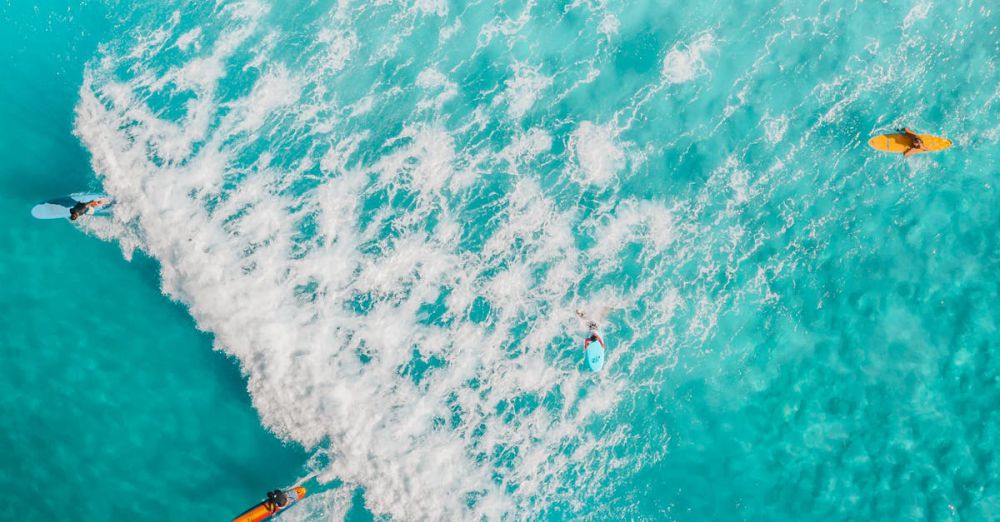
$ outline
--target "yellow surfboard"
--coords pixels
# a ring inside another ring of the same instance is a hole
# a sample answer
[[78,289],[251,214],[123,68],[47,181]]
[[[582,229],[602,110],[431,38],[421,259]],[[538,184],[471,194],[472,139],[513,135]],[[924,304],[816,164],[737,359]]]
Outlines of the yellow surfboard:
[[[912,139],[909,135],[903,134],[884,134],[870,139],[868,143],[872,147],[877,150],[895,153],[902,153],[909,149],[912,145]],[[925,134],[918,134],[927,149],[916,153],[937,151],[944,150],[952,146],[952,142],[946,138]]]

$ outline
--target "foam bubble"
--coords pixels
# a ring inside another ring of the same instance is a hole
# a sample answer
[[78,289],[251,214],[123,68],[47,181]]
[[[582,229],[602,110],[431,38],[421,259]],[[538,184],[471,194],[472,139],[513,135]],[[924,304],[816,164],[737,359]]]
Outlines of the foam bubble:
[[197,27],[177,37],[175,44],[177,48],[185,52],[193,50],[196,52],[200,50],[200,46],[201,28]]
[[601,239],[595,254],[602,259],[613,259],[619,254],[620,250],[630,243],[637,242],[648,245],[656,252],[666,248],[679,239],[678,221],[672,209],[655,202],[630,199],[619,204],[613,216],[601,225],[597,235]]
[[430,14],[438,16],[446,16],[448,13],[448,3],[444,0],[415,0],[412,7],[423,14]]
[[418,76],[416,83],[418,87],[431,91],[436,90],[441,90],[434,98],[421,100],[418,104],[418,108],[434,108],[439,110],[443,104],[455,97],[458,93],[457,84],[451,81],[441,72],[432,68],[423,70]]
[[309,494],[303,499],[295,504],[295,509],[289,509],[281,514],[281,521],[304,522],[318,520],[344,520],[352,504],[352,492],[350,487],[340,487],[332,490]]
[[574,154],[575,166],[572,171],[579,180],[584,182],[602,184],[609,182],[625,165],[625,154],[617,139],[617,131],[609,125],[598,125],[591,122],[582,122],[570,136],[569,145]]
[[602,18],[598,27],[598,33],[602,34],[609,37],[617,34],[620,28],[620,23],[617,17],[610,13],[605,13]]
[[784,115],[776,117],[766,117],[761,121],[764,128],[765,138],[770,144],[775,144],[781,141],[784,137],[789,125],[789,120],[787,116]]
[[911,28],[913,24],[926,18],[933,6],[933,2],[921,2],[913,5],[913,6],[907,13],[904,18],[902,25],[903,29],[907,30]]
[[327,49],[323,56],[321,66],[329,73],[337,72],[343,69],[352,55],[358,48],[360,44],[356,36],[353,32],[340,30],[335,30],[328,28],[323,28],[317,36],[317,41],[324,45]]
[[553,142],[550,134],[543,129],[533,128],[526,133],[515,136],[511,141],[498,155],[509,163],[514,173],[520,172],[521,165],[525,164],[529,164],[533,161],[540,155],[550,150]]
[[552,84],[552,78],[541,74],[539,67],[532,67],[522,63],[515,63],[512,68],[513,76],[504,83],[506,87],[503,96],[499,99],[507,104],[507,111],[510,118],[518,119],[524,116],[532,107],[542,92]]
[[665,82],[669,84],[685,83],[708,72],[704,60],[704,55],[716,50],[716,42],[714,36],[709,33],[704,33],[689,44],[680,44],[671,49],[666,55],[663,62],[662,73]]

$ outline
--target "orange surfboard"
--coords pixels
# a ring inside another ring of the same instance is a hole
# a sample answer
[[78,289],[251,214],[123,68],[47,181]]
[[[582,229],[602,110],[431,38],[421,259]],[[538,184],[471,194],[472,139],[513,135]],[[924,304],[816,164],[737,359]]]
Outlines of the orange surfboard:
[[283,507],[273,511],[269,507],[266,502],[261,502],[232,520],[232,522],[257,522],[266,520],[279,513],[287,509],[306,495],[306,489],[303,487],[297,487],[285,492],[288,497],[289,502]]
[[[906,134],[884,134],[870,139],[868,144],[875,149],[886,152],[898,153],[902,153],[909,149],[912,145],[912,137]],[[930,152],[944,150],[952,146],[952,142],[946,138],[925,134],[918,134],[927,150],[917,151],[915,153]]]

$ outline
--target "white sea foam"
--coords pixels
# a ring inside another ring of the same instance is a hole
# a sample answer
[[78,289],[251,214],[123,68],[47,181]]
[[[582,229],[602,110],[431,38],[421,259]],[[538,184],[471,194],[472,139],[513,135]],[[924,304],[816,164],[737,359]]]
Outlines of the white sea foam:
[[912,8],[907,13],[903,21],[902,26],[904,30],[910,29],[914,23],[915,23],[926,18],[930,12],[930,11],[933,6],[933,2],[923,1],[914,4]]
[[522,165],[530,164],[540,155],[552,149],[552,137],[547,131],[537,128],[533,128],[526,133],[517,136],[497,155],[509,164],[512,173],[517,174],[521,172]]
[[438,90],[440,91],[434,98],[421,100],[418,104],[418,108],[432,108],[440,110],[443,104],[455,97],[458,93],[457,84],[449,80],[444,74],[433,68],[429,68],[421,72],[417,78],[417,86],[430,91]]
[[516,18],[512,18],[505,15],[499,15],[493,20],[482,28],[478,37],[477,49],[486,46],[496,38],[500,36],[505,36],[510,37],[515,35],[531,20],[531,13],[536,4],[536,0],[527,0]]
[[413,7],[420,12],[426,14],[432,14],[438,16],[446,16],[448,13],[448,3],[444,0],[414,0]]
[[[126,251],[138,246],[161,262],[163,292],[187,305],[200,328],[214,332],[217,348],[238,357],[264,425],[328,457],[318,477],[364,486],[369,509],[401,519],[499,519],[507,512],[539,509],[582,449],[596,444],[578,425],[615,406],[621,385],[610,379],[583,396],[578,391],[590,381],[571,364],[553,363],[550,348],[576,321],[561,300],[579,278],[572,211],[560,209],[531,178],[519,178],[498,208],[497,227],[478,251],[460,247],[464,226],[447,194],[467,190],[477,174],[449,131],[435,124],[411,124],[379,144],[388,150],[364,167],[348,159],[373,138],[366,131],[337,136],[336,127],[317,122],[324,99],[311,99],[305,86],[320,74],[334,74],[350,57],[323,71],[300,71],[254,56],[262,68],[248,91],[222,103],[212,99],[230,73],[223,65],[247,42],[259,17],[250,11],[219,36],[202,35],[206,55],[158,75],[151,72],[124,79],[116,77],[115,58],[103,60],[88,71],[77,110],[77,133],[92,153],[95,170],[118,203],[114,222],[91,230],[119,240]],[[605,181],[620,168],[623,156],[608,129],[587,124],[575,136],[579,169],[592,181]],[[166,76],[196,96],[195,107],[178,123],[162,119],[135,93],[163,83]],[[317,158],[302,158],[294,170],[283,166],[282,134],[327,132],[332,146]],[[510,113],[522,116],[548,81],[531,68],[522,68],[509,86]],[[551,148],[552,137],[543,130],[531,130],[500,154],[510,165],[525,164]],[[505,416],[515,398],[531,395],[538,401],[554,393],[562,396],[558,406],[540,406],[531,413]],[[319,495],[309,512],[331,517],[343,512],[343,493]],[[384,192],[391,202],[396,195],[412,195],[412,205],[389,204],[366,216],[363,203]],[[303,193],[288,189],[312,164],[328,176]],[[447,294],[444,322],[427,322],[423,308]],[[507,353],[511,328],[527,324],[514,357]],[[490,307],[491,319],[484,323],[469,318],[480,299]],[[449,84],[432,70],[417,81],[423,89]],[[314,237],[297,240],[304,219],[316,224]],[[433,358],[438,361],[417,378],[412,365]],[[334,44],[327,52],[339,56],[353,45]],[[273,139],[279,146],[258,151]],[[292,125],[277,134],[277,124]],[[271,45],[254,47],[265,54]]]
[[762,121],[766,140],[772,144],[776,144],[782,140],[788,129],[789,124],[789,120],[787,116],[783,115],[776,117],[765,117]]
[[329,28],[324,28],[319,33],[316,40],[327,47],[327,52],[321,55],[325,58],[320,65],[328,73],[338,72],[344,68],[351,56],[357,49],[360,45],[356,35],[349,31],[345,31],[333,30]]
[[339,521],[344,520],[351,505],[352,500],[350,488],[339,488],[331,491],[326,491],[318,493],[313,492],[295,505],[295,509],[290,509],[283,511],[280,518],[281,522],[306,522],[320,520]]
[[613,216],[602,224],[597,235],[601,242],[593,255],[603,259],[612,259],[618,256],[621,249],[630,243],[643,243],[655,252],[667,248],[679,238],[678,221],[672,210],[660,204],[648,201],[638,201],[630,199],[620,203]]
[[183,51],[188,51],[193,50],[196,52],[200,50],[200,46],[201,28],[196,27],[176,39],[175,44],[176,47]]
[[688,44],[679,44],[668,51],[663,61],[662,74],[665,81],[669,84],[684,83],[704,74],[708,71],[704,61],[705,55],[716,50],[716,42],[714,36],[709,33],[704,33]]
[[[424,63],[396,57],[415,19],[439,12],[439,3],[407,4],[391,21],[393,33],[371,44],[340,10],[317,30],[304,60],[282,54],[282,34],[266,23],[266,9],[249,2],[217,10],[228,21],[221,32],[205,27],[184,45],[192,56],[170,67],[148,67],[156,45],[167,45],[181,21],[172,16],[155,41],[140,40],[141,49],[110,50],[87,71],[77,111],[76,132],[93,155],[93,167],[118,203],[113,220],[81,223],[100,237],[118,240],[126,254],[139,247],[161,262],[163,292],[187,305],[200,328],[214,333],[217,348],[238,358],[263,425],[313,451],[310,469],[320,483],[345,482],[302,503],[298,517],[341,518],[354,486],[364,487],[368,509],[402,520],[529,519],[556,504],[580,509],[579,495],[594,496],[603,475],[628,464],[608,449],[629,439],[628,426],[615,423],[598,436],[587,427],[603,421],[631,392],[628,375],[676,364],[678,337],[709,338],[728,295],[712,290],[728,266],[713,259],[720,251],[732,264],[749,233],[727,220],[755,197],[755,178],[736,162],[715,170],[696,201],[643,200],[605,201],[586,213],[574,203],[595,190],[613,190],[623,173],[643,160],[619,122],[565,121],[520,127],[561,73],[571,89],[596,79],[596,61],[580,60],[579,75],[559,68],[543,75],[541,61],[509,62],[509,79],[490,85],[457,124],[442,108],[456,100],[465,65],[434,54]],[[607,325],[611,337],[619,324],[644,333],[617,337],[602,375],[579,372],[579,338],[586,330],[574,312],[578,307]],[[707,33],[667,58],[662,77],[668,84],[705,73],[703,55],[715,47]],[[512,35],[529,20],[530,2],[515,20],[500,14],[483,29],[451,23],[431,40],[480,35],[474,58],[486,38]],[[166,117],[144,93],[178,88],[191,98],[181,116]],[[640,258],[645,272],[631,289],[605,283],[632,254]],[[379,79],[344,102],[334,87],[346,75]],[[614,33],[616,25],[606,12],[592,21],[598,32]],[[679,282],[667,276],[678,266],[696,267]],[[384,78],[401,73],[416,84],[402,86]],[[724,208],[711,207],[714,194],[730,194]],[[629,103],[636,108],[656,89],[646,89]]]
[[543,91],[552,84],[552,78],[541,74],[539,67],[532,67],[522,63],[516,63],[513,67],[513,77],[507,80],[504,94],[497,100],[506,103],[509,116],[515,119],[519,119],[529,111]]
[[582,182],[601,184],[607,183],[624,167],[626,159],[625,153],[617,138],[617,131],[609,125],[598,125],[591,122],[582,122],[572,134],[569,140],[569,147],[573,152],[575,161],[571,169],[572,176]]
[[602,18],[598,28],[598,32],[608,37],[616,35],[620,28],[620,23],[617,17],[607,12]]

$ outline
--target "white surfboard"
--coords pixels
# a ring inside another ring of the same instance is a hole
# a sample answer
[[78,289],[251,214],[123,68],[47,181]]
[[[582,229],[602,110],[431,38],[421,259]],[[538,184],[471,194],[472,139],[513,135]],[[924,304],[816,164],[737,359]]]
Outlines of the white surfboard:
[[96,193],[76,193],[57,198],[35,205],[31,211],[32,216],[37,219],[68,219],[70,216],[70,209],[78,203],[85,203],[99,199],[108,199],[109,203],[91,210],[87,215],[96,215],[109,214],[113,203],[108,195]]

